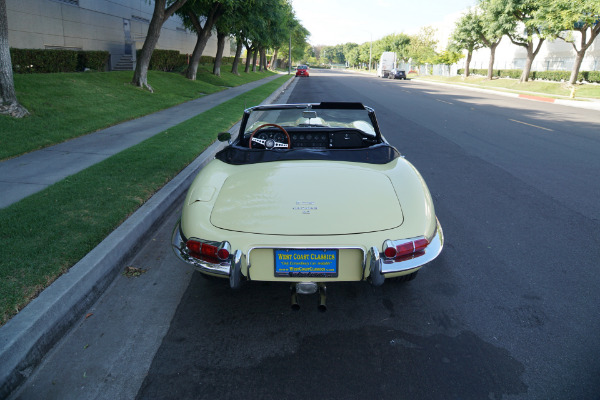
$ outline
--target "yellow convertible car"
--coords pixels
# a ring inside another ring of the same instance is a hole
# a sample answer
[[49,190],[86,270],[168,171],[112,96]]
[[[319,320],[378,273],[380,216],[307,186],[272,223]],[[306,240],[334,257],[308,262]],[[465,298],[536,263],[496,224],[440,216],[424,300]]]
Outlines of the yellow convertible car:
[[297,295],[319,292],[319,309],[326,310],[326,284],[339,282],[366,281],[379,286],[387,279],[412,280],[422,266],[438,256],[443,248],[443,231],[436,217],[431,196],[422,176],[380,133],[374,110],[359,103],[323,103],[317,104],[296,104],[257,106],[245,110],[238,135],[234,138],[228,133],[219,134],[219,140],[230,142],[197,176],[188,191],[180,220],[174,229],[172,243],[176,255],[207,276],[227,278],[232,289],[239,288],[246,281],[267,281],[286,282],[292,286],[292,308],[298,308]]

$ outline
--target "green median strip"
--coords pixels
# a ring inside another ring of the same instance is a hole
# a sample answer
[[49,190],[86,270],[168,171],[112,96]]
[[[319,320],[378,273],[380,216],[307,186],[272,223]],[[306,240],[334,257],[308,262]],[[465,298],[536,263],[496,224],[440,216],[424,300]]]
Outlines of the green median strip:
[[155,193],[191,162],[214,141],[218,132],[227,130],[240,118],[245,107],[259,104],[287,80],[290,76],[283,76],[243,94],[99,163],[11,206],[0,210],[0,311],[3,324],[21,309],[40,292],[82,258]]

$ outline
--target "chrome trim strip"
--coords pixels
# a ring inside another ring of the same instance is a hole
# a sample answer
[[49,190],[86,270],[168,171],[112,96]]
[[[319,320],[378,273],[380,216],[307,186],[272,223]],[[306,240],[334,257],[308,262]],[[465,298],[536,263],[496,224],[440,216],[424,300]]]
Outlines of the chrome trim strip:
[[232,260],[226,260],[219,262],[215,262],[197,259],[190,256],[186,245],[182,235],[179,221],[175,226],[172,236],[171,242],[172,248],[176,256],[181,260],[195,267],[198,271],[215,275],[220,275],[226,277],[230,275]]
[[388,260],[382,257],[381,267],[381,271],[383,274],[387,274],[408,271],[412,269],[415,269],[425,264],[434,260],[440,253],[443,247],[444,242],[443,229],[437,220],[437,225],[436,232],[430,244],[426,248],[423,255],[412,259],[396,262],[393,260]]

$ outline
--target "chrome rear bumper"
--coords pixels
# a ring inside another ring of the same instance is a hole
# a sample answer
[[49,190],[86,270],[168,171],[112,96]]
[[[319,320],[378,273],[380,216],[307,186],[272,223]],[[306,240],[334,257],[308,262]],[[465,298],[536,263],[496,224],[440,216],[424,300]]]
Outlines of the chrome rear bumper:
[[[439,255],[443,247],[444,241],[443,230],[437,220],[436,232],[430,244],[421,252],[414,254],[410,258],[392,259],[386,259],[376,247],[371,247],[368,256],[364,258],[363,271],[369,268],[369,279],[374,286],[382,285],[387,275],[415,270],[423,265],[432,261]],[[171,245],[176,256],[183,261],[193,266],[201,272],[230,279],[230,283],[233,288],[239,287],[241,278],[241,260],[242,254],[241,250],[235,250],[227,260],[205,259],[192,257],[189,253],[185,241],[181,232],[180,223],[175,226],[172,236]]]
[[181,232],[180,223],[177,223],[173,232],[171,242],[172,248],[176,256],[183,261],[193,266],[201,272],[225,277],[229,277],[232,269],[232,256],[227,260],[205,259],[201,259],[190,256],[184,239]]

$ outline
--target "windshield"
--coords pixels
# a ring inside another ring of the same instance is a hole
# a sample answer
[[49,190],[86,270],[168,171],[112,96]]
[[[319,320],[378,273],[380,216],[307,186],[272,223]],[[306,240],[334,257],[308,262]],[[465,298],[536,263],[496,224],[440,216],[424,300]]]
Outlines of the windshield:
[[318,127],[333,127],[357,129],[368,135],[376,136],[375,129],[371,121],[368,110],[362,109],[314,109],[309,106],[305,108],[295,108],[264,110],[253,110],[250,114],[246,123],[244,135],[249,135],[260,126],[264,124],[277,124],[287,129],[297,127],[305,128]]

